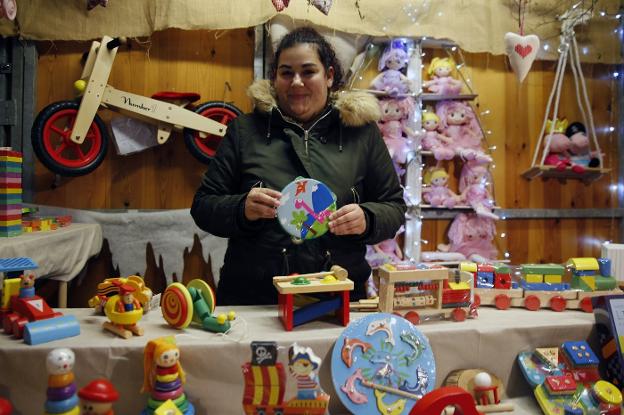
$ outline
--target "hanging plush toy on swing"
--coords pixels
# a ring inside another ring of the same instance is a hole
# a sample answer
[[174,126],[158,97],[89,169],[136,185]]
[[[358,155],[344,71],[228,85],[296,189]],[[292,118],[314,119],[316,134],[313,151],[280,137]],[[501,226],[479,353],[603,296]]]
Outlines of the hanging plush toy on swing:
[[[530,179],[541,176],[545,178],[572,179],[580,179],[587,183],[599,178],[610,170],[604,168],[603,159],[597,139],[592,112],[586,85],[581,66],[579,50],[575,35],[575,26],[589,22],[592,14],[590,10],[575,6],[563,14],[559,18],[562,23],[559,50],[559,59],[552,89],[547,104],[543,124],[536,144],[531,167],[521,175],[526,178]],[[569,62],[574,79],[576,90],[576,100],[582,116],[583,124],[577,123],[570,130],[566,130],[567,126],[567,120],[565,126],[557,119],[565,70]]]

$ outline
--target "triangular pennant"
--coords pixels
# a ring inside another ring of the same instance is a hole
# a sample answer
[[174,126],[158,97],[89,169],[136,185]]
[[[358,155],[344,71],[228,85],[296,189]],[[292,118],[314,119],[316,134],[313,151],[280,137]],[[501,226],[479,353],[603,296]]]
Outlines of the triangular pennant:
[[332,6],[333,0],[309,0],[312,5],[313,5],[319,10],[327,16]]
[[558,367],[558,348],[554,347],[552,348],[536,348],[535,353],[539,359],[548,364],[552,367]]
[[42,299],[37,299],[33,300],[29,300],[28,303],[30,306],[41,312],[43,312],[43,303]]
[[288,7],[290,0],[272,0],[272,2],[276,10],[279,12],[283,11],[284,9]]
[[509,58],[510,64],[519,81],[522,82],[528,73],[539,49],[540,43],[539,37],[535,35],[522,36],[516,33],[508,32],[504,36],[506,54]]

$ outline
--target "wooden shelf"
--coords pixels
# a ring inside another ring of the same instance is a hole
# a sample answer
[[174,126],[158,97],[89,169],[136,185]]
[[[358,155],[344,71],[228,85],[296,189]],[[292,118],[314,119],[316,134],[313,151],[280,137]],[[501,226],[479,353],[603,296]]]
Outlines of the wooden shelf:
[[[445,211],[460,210],[473,210],[472,206],[466,205],[457,205],[452,208],[440,207],[434,207],[430,205],[426,204],[422,204],[419,206],[423,209],[441,210]],[[494,206],[493,210],[500,209],[502,208],[499,206]]]
[[569,179],[580,180],[587,184],[599,179],[603,175],[609,173],[611,169],[601,168],[585,168],[585,172],[581,173],[576,173],[569,167],[563,170],[559,170],[554,166],[535,166],[525,171],[522,175],[526,179],[530,180],[537,177],[541,177],[545,179],[553,178],[562,181]]
[[422,94],[417,93],[399,94],[388,94],[387,92],[378,90],[368,89],[355,88],[351,91],[364,92],[369,93],[376,96],[376,97],[383,98],[399,98],[411,97],[416,98],[420,96]]
[[473,100],[478,96],[475,94],[470,94],[448,95],[442,95],[426,93],[422,93],[420,97],[423,102],[435,102],[447,100],[464,101],[469,101]]

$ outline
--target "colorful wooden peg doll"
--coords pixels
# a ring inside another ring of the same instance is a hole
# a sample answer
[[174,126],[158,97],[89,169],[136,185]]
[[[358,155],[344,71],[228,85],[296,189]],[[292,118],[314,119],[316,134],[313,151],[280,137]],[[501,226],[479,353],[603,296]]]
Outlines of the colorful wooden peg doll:
[[104,328],[126,339],[132,337],[133,334],[139,336],[143,335],[143,329],[137,325],[138,321],[142,318],[143,310],[139,301],[135,299],[133,293],[136,289],[130,285],[119,283],[119,294],[112,297],[106,302],[105,309],[105,314],[111,320],[103,324]]
[[80,415],[80,410],[78,404],[78,398],[76,394],[76,387],[74,380],[73,368],[75,361],[75,356],[72,350],[65,348],[53,349],[48,355],[46,361],[46,367],[49,374],[48,380],[47,397],[45,404],[45,415],[61,414],[64,415]]
[[82,415],[114,415],[114,412],[112,408],[113,403],[119,399],[119,394],[112,384],[112,383],[105,379],[96,379],[78,391],[78,395],[80,399],[80,406],[82,411]]
[[193,405],[188,401],[184,392],[185,374],[179,362],[180,352],[176,345],[173,337],[165,337],[149,341],[145,347],[144,352],[144,380],[141,392],[146,392],[150,394],[147,407],[142,413],[142,415],[150,415],[168,400],[173,401],[178,410],[185,415],[194,415],[195,411]]

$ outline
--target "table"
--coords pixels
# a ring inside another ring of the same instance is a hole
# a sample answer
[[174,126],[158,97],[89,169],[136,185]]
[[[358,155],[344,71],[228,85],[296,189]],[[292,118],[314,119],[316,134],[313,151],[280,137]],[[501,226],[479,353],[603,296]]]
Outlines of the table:
[[67,290],[69,282],[81,273],[89,259],[100,252],[103,240],[101,228],[99,224],[74,223],[66,227],[61,227],[56,230],[26,233],[16,237],[0,238],[0,257],[4,258],[13,257],[29,257],[37,263],[38,269],[32,271],[37,277],[54,279],[59,282],[59,307],[67,307]]
[[[101,327],[106,318],[94,315],[90,309],[65,309],[59,311],[77,316],[81,326],[81,336],[32,347],[0,334],[0,396],[10,398],[17,410],[16,414],[29,415],[42,412],[47,384],[45,360],[48,351],[58,347],[71,347],[76,355],[76,383],[80,388],[97,377],[109,377],[122,396],[115,407],[120,414],[138,414],[145,404],[148,396],[141,396],[143,347],[149,339],[174,334],[181,351],[182,365],[187,374],[186,392],[200,414],[242,414],[243,377],[240,366],[250,360],[250,342],[254,340],[276,341],[280,347],[279,361],[287,364],[287,347],[294,342],[311,347],[324,360],[320,370],[321,386],[332,395],[330,410],[332,415],[348,413],[334,393],[329,363],[333,344],[344,328],[331,320],[316,320],[288,331],[284,330],[278,316],[277,306],[251,306],[247,307],[217,308],[217,312],[235,311],[238,316],[229,335],[214,334],[194,327],[180,332],[166,325],[158,309],[146,314],[140,324],[145,330],[145,336],[124,340],[104,331]],[[518,352],[535,348],[556,345],[564,341],[589,338],[594,322],[594,315],[576,311],[557,313],[547,310],[532,312],[522,309],[501,311],[491,308],[479,309],[479,318],[459,323],[445,321],[424,323],[418,327],[429,338],[437,363],[437,382],[438,387],[449,372],[456,369],[481,367],[498,375],[506,385],[506,393],[520,407],[514,413],[535,415],[540,413],[515,361]],[[284,398],[289,399],[295,394],[295,383],[290,378]],[[362,317],[364,313],[352,313],[351,321]]]

